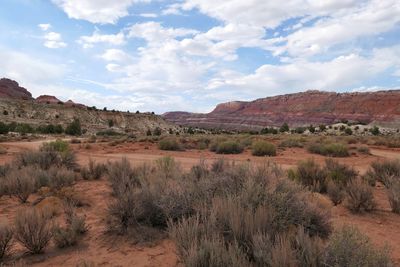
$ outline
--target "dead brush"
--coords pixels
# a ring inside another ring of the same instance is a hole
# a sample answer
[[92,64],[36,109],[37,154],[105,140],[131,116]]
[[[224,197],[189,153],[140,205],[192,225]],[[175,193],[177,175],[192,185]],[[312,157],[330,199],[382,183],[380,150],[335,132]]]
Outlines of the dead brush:
[[349,209],[351,211],[355,213],[369,212],[375,209],[376,205],[373,195],[372,188],[365,182],[361,179],[356,179],[347,185],[346,191],[347,193],[346,201],[346,205]]
[[35,208],[27,208],[17,212],[14,223],[15,235],[15,239],[20,243],[32,253],[37,254],[42,252],[49,242],[52,236],[52,224],[48,218],[41,212]]
[[0,222],[0,264],[2,260],[2,259],[10,253],[11,248],[13,244],[13,230],[11,226],[3,222]]

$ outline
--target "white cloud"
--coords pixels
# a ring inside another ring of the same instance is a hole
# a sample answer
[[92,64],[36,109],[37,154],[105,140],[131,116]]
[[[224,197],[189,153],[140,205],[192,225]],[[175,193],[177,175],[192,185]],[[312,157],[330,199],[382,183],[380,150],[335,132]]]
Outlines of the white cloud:
[[392,66],[400,64],[400,45],[394,47],[374,50],[373,55],[368,57],[355,54],[350,54],[346,56],[340,56],[330,61],[324,62],[312,62],[305,60],[297,60],[288,64],[280,65],[276,65],[266,64],[258,68],[253,74],[247,75],[241,75],[240,73],[226,72],[218,76],[211,80],[208,89],[229,88],[233,90],[247,90],[246,92],[250,94],[260,96],[265,95],[274,95],[308,89],[335,90],[342,89],[348,89],[359,85],[364,81],[376,76],[390,69]]
[[160,23],[152,22],[141,23],[132,25],[129,29],[128,37],[133,38],[142,38],[151,43],[161,43],[176,37],[181,37],[191,35],[198,33],[198,31],[192,29],[180,28],[164,28]]
[[99,43],[106,43],[112,45],[121,45],[125,43],[125,38],[124,33],[120,32],[116,34],[101,34],[96,28],[96,31],[90,36],[81,36],[79,40],[77,41],[85,48],[90,48],[94,46],[94,44]]
[[38,27],[43,31],[47,31],[51,28],[51,24],[38,24]]
[[388,0],[384,1],[376,0],[368,3],[368,4],[356,9],[352,9],[348,12],[344,12],[335,16],[322,19],[313,26],[300,29],[287,37],[287,44],[283,47],[278,49],[278,53],[288,51],[292,56],[308,55],[312,55],[326,52],[329,48],[341,43],[356,39],[363,36],[374,35],[388,31],[400,23],[400,2],[396,0]]
[[181,11],[181,4],[179,4],[175,3],[170,5],[165,9],[162,12],[163,15],[183,15],[183,13]]
[[107,61],[122,62],[126,61],[131,59],[131,56],[119,49],[107,49],[100,57]]
[[44,45],[45,46],[52,49],[63,48],[67,46],[67,44],[66,43],[62,41],[62,38],[60,33],[52,32],[48,32],[44,37],[45,40]]
[[61,8],[67,14],[69,18],[86,20],[93,23],[107,24],[108,23],[114,24],[121,18],[129,15],[128,8],[135,3],[144,2],[150,2],[150,0],[119,0],[115,1],[109,0],[53,0],[51,1]]
[[275,28],[284,21],[291,18],[301,17],[307,15],[318,16],[327,15],[331,12],[353,7],[362,2],[357,0],[346,0],[340,1],[330,0],[326,1],[314,0],[288,0],[283,4],[277,1],[254,0],[250,1],[234,0],[230,1],[222,0],[187,0],[181,5],[181,9],[186,10],[197,8],[203,13],[227,23],[232,23],[237,24],[246,23],[250,25],[259,26],[269,28]]
[[62,77],[66,72],[65,66],[58,64],[53,64],[20,52],[9,50],[2,48],[0,51],[0,59],[2,63],[0,69],[0,77],[7,77],[16,80],[23,86],[29,89],[34,95],[38,95],[41,86],[53,82],[55,82]]
[[143,13],[139,14],[139,16],[147,18],[154,18],[158,17],[158,15],[154,13]]

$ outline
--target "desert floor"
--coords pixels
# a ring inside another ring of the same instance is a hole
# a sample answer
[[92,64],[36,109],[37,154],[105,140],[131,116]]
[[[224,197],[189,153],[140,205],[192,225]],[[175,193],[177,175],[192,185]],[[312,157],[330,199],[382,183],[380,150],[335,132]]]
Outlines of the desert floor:
[[[108,182],[104,178],[97,181],[79,181],[74,186],[77,192],[81,193],[90,205],[79,208],[79,212],[86,215],[86,222],[91,227],[81,243],[77,246],[61,250],[52,245],[47,248],[45,253],[41,255],[23,257],[28,262],[34,266],[74,266],[82,261],[91,262],[99,266],[174,266],[179,265],[173,242],[167,238],[152,244],[134,244],[125,237],[119,237],[111,238],[104,234],[107,208],[107,203],[111,197]],[[376,211],[362,215],[354,215],[341,205],[334,207],[327,198],[322,197],[331,208],[332,214],[332,220],[335,227],[345,224],[351,224],[357,226],[361,231],[369,236],[374,243],[381,246],[387,244],[391,248],[392,256],[396,264],[400,266],[400,216],[391,212],[389,204],[384,187],[378,184],[374,189],[374,193],[378,206]],[[203,159],[210,163],[221,156],[209,151],[189,150],[178,152],[160,151],[154,143],[141,142],[143,143],[127,143],[111,146],[107,143],[90,144],[90,148],[82,144],[71,145],[77,154],[78,163],[85,166],[91,158],[97,162],[106,162],[126,158],[134,164],[149,162],[166,155],[174,157],[181,165],[186,170]],[[308,153],[305,149],[297,148],[290,148],[285,150],[279,150],[278,156],[271,158],[258,158],[253,156],[247,151],[238,155],[225,155],[224,158],[241,162],[249,162],[255,164],[260,164],[268,160],[275,162],[285,169],[293,167],[301,160],[308,158],[313,158],[321,164],[325,161],[325,157]],[[400,149],[392,149],[370,146],[371,155],[364,155],[356,153],[347,158],[336,158],[341,162],[354,167],[361,174],[367,170],[372,162],[384,159],[400,159]],[[43,141],[35,141],[33,142],[16,142],[2,143],[3,147],[7,149],[7,153],[0,156],[0,164],[10,162],[16,153],[29,149],[37,149]],[[16,211],[21,205],[14,199],[3,196],[0,200],[0,219],[12,220]],[[15,246],[14,252],[22,257],[24,252],[22,248]],[[31,195],[30,202],[39,196]]]

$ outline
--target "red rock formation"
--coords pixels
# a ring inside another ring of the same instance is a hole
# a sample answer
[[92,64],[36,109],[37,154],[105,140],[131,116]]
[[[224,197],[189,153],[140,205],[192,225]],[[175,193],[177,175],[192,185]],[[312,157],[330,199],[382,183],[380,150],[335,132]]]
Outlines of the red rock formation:
[[46,95],[42,95],[38,97],[37,97],[35,101],[39,103],[56,104],[62,103],[63,102],[54,96]]
[[86,106],[82,104],[76,103],[71,100],[69,100],[63,104],[65,104],[65,105],[69,106],[82,108],[86,108]]
[[31,94],[28,90],[24,88],[19,86],[19,84],[15,81],[6,78],[2,78],[1,80],[0,78],[0,98],[10,98],[14,99],[31,100],[33,99]]
[[382,125],[397,127],[400,125],[400,90],[392,90],[390,91],[385,91],[362,93],[339,93],[315,91],[310,91],[298,93],[264,98],[249,102],[231,102],[220,104],[211,112],[207,114],[197,114],[181,112],[170,112],[163,115],[166,120],[181,125],[211,128],[236,129],[247,129],[252,128],[259,129],[268,126],[279,126],[286,122],[292,127],[312,124],[316,125],[321,124],[331,124],[343,120],[366,123],[374,123]]

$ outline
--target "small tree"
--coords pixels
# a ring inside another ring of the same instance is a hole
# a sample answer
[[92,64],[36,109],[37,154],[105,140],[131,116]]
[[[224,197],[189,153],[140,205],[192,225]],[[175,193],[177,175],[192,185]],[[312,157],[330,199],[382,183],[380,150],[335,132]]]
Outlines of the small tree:
[[152,133],[150,129],[148,129],[146,133],[147,136],[152,136]]
[[371,134],[375,135],[379,135],[380,133],[379,127],[375,126],[374,127],[370,129]]
[[1,122],[0,123],[0,134],[7,134],[9,132],[9,128],[5,123]]
[[287,123],[286,122],[280,127],[279,131],[283,133],[284,132],[288,132],[289,131],[289,127]]
[[308,128],[308,130],[312,133],[316,132],[315,131],[315,127],[312,125],[311,124]]
[[114,120],[113,119],[109,119],[108,122],[109,129],[110,128],[114,126]]
[[319,125],[319,130],[322,132],[326,130],[326,126],[324,124],[320,124],[322,125]]
[[345,134],[350,135],[352,135],[353,132],[351,128],[346,128],[345,130]]

